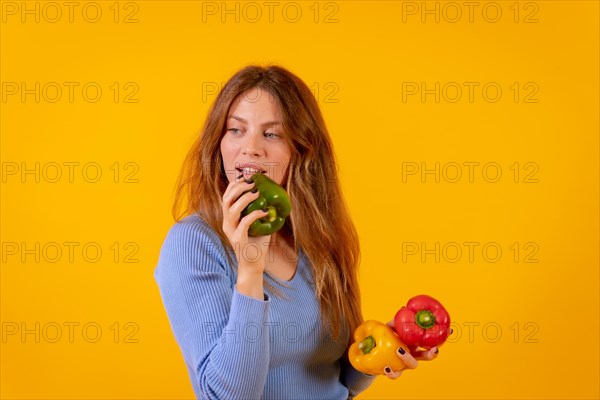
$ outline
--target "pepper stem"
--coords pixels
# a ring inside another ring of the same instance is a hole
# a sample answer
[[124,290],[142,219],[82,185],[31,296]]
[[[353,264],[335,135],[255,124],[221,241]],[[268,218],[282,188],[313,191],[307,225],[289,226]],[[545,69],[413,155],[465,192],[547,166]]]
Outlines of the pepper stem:
[[423,329],[427,330],[431,328],[435,325],[436,321],[435,315],[430,311],[428,310],[421,310],[416,313],[415,320],[416,324]]
[[358,348],[361,350],[363,354],[369,354],[376,345],[376,342],[373,336],[368,336],[362,341],[358,344]]

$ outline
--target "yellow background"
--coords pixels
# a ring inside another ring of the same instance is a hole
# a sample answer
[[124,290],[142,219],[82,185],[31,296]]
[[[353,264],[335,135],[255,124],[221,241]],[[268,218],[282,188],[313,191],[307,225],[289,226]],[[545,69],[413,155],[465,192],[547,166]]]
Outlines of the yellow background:
[[[279,63],[297,73],[316,93],[334,142],[342,185],[362,242],[361,283],[365,318],[386,321],[412,296],[424,292],[441,300],[450,311],[456,330],[434,363],[423,363],[394,382],[379,377],[360,399],[488,399],[507,398],[590,399],[599,397],[598,120],[599,7],[596,1],[479,2],[471,17],[463,2],[340,1],[336,2],[276,2],[271,22],[265,3],[226,3],[233,13],[222,16],[222,2],[185,1],[77,2],[70,22],[69,8],[59,1],[62,17],[52,3],[3,2],[2,6],[1,49],[2,266],[1,281],[1,397],[14,399],[71,398],[191,398],[193,394],[181,355],[174,340],[152,275],[164,235],[172,224],[170,209],[172,189],[183,158],[201,126],[214,95],[209,90],[249,63]],[[431,91],[439,81],[441,98],[406,94],[411,81]],[[403,175],[403,167],[433,168],[440,164],[440,183],[431,175]],[[80,89],[92,81],[103,90],[97,102],[87,101]],[[503,89],[498,102],[487,101],[480,90],[489,82]],[[495,169],[482,170],[487,163],[497,163],[503,175],[497,183],[487,182]],[[40,102],[32,95],[12,94],[15,87],[34,90],[40,82]],[[470,262],[466,241],[479,243]],[[477,82],[471,102],[464,82]],[[470,183],[466,163],[479,163]],[[463,167],[461,179],[453,183],[455,163]],[[41,173],[21,175],[21,168],[34,169],[37,162]],[[502,258],[492,263],[495,246],[502,248]],[[434,250],[438,242],[440,261],[422,250]],[[422,14],[422,6],[434,11],[437,3],[440,15]],[[71,103],[66,82],[76,82]],[[77,243],[70,261],[66,242]],[[419,245],[417,255],[406,254],[412,243]],[[62,177],[53,183],[57,165],[61,166]],[[103,176],[95,183],[90,182],[99,168]],[[62,97],[58,97],[52,82],[62,87]],[[92,262],[98,247],[103,251],[97,262]],[[97,22],[93,21],[97,7],[103,12]],[[462,97],[455,99],[457,85],[463,89]],[[24,3],[34,14],[21,13]],[[70,183],[68,164],[75,172]],[[503,14],[493,23],[498,7]],[[515,100],[515,81],[521,89]],[[515,162],[520,172],[515,184]],[[516,261],[514,242],[520,249]]]

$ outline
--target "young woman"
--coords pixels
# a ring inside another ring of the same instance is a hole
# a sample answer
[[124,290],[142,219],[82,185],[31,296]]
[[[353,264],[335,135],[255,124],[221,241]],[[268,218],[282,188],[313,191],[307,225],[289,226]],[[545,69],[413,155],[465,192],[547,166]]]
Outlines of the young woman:
[[[249,66],[239,71],[225,84],[210,110],[202,132],[187,156],[179,179],[173,211],[176,222],[164,241],[155,275],[174,335],[182,351],[196,396],[211,399],[349,399],[369,386],[375,378],[355,370],[349,363],[346,355],[353,331],[362,321],[357,271],[359,260],[359,245],[356,232],[345,205],[337,178],[332,143],[316,101],[308,87],[296,76],[280,66]],[[267,213],[259,209],[243,217],[242,210],[260,195],[249,178],[256,173],[264,174],[286,189],[293,208],[283,228],[270,236],[255,237],[247,235],[250,224]],[[398,354],[410,368],[416,368],[417,360],[400,348]],[[401,374],[387,368],[382,372],[392,379]],[[431,360],[438,353],[433,349],[422,357]]]

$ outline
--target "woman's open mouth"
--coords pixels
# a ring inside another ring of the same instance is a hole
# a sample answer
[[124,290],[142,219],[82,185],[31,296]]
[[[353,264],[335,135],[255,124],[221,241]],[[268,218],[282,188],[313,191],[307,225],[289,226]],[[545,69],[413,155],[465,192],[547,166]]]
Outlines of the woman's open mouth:
[[263,173],[267,172],[258,168],[254,167],[244,166],[245,167],[240,167],[236,168],[237,171],[243,175],[244,180],[249,180],[251,176],[252,176],[257,173]]

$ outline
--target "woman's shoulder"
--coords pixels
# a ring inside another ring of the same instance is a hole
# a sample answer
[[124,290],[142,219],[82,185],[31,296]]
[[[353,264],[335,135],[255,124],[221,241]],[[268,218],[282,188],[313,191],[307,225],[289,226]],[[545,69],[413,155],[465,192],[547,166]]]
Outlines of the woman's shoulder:
[[199,214],[191,214],[177,221],[172,225],[167,234],[167,237],[171,236],[182,237],[193,235],[198,235],[219,238],[216,232]]
[[179,251],[198,249],[202,248],[211,250],[218,253],[224,252],[221,240],[217,233],[202,217],[197,214],[191,214],[174,223],[169,230],[163,244],[163,248],[178,249]]
[[207,222],[197,215],[190,215],[174,223],[167,233],[159,253],[158,260],[154,273],[155,279],[160,286],[166,290],[170,288],[180,288],[187,285],[201,285],[205,280],[201,279],[202,276],[214,277],[218,275],[226,278],[227,285],[232,287],[234,280],[234,272],[231,267],[232,263],[218,234]]
[[173,224],[167,233],[159,253],[156,276],[165,279],[166,276],[175,277],[185,276],[190,273],[195,274],[201,271],[231,274],[231,260],[217,232],[203,219],[198,215],[189,215]]

